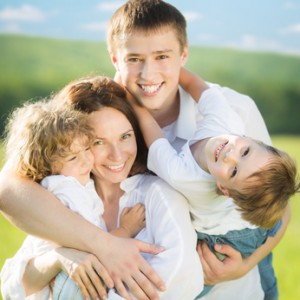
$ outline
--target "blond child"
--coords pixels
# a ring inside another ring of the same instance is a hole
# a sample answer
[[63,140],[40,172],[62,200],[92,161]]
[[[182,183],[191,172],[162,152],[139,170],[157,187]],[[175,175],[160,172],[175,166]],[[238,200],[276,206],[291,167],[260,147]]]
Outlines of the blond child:
[[[68,208],[81,215],[90,222],[106,231],[106,226],[102,216],[104,212],[104,206],[95,189],[94,183],[90,176],[94,162],[94,158],[90,148],[95,139],[94,133],[87,121],[87,114],[73,109],[69,106],[56,108],[57,104],[48,100],[26,104],[22,107],[15,110],[8,122],[7,129],[6,152],[9,160],[13,162],[12,167],[19,176],[23,176],[38,182],[52,193]],[[119,227],[109,232],[117,236],[130,238],[135,236],[145,225],[145,210],[143,205],[139,203],[130,208],[124,208],[121,213]],[[29,235],[25,240],[22,247],[16,257],[20,256],[20,260],[30,263],[30,259],[54,249],[60,246]],[[33,299],[41,299],[48,298],[49,286],[34,294]],[[4,264],[3,274],[9,274]],[[24,249],[29,250],[30,253],[24,253]],[[65,276],[62,272],[58,276]],[[8,260],[7,266],[11,265]],[[24,294],[19,297],[25,298]],[[33,291],[25,291],[29,293]]]
[[[282,216],[287,206],[289,198],[299,191],[300,184],[297,180],[297,169],[295,161],[286,153],[261,142],[245,136],[244,124],[240,117],[231,108],[218,88],[210,87],[198,77],[182,68],[180,84],[197,102],[199,98],[198,109],[203,117],[193,137],[185,143],[180,152],[176,150],[165,137],[162,130],[148,110],[138,105],[134,105],[146,143],[149,148],[148,161],[148,168],[163,179],[187,198],[194,226],[198,234],[198,239],[207,241],[212,251],[215,244],[223,243],[228,244],[240,251],[243,257],[247,257],[266,241],[269,236],[273,237],[280,228]],[[261,280],[276,282],[271,265],[269,271],[264,273]],[[218,258],[222,260],[226,257],[215,251]],[[210,290],[207,286],[200,296],[204,295]],[[218,195],[226,196],[221,199]]]

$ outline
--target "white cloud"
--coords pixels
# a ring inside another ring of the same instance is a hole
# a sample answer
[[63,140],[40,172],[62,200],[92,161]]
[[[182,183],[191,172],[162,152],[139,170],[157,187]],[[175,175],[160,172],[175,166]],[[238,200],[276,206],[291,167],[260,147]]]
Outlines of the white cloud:
[[109,1],[111,2],[106,2],[100,3],[97,7],[98,9],[102,11],[111,12],[116,10],[120,7],[126,2],[124,1]]
[[186,18],[187,22],[192,22],[198,20],[202,18],[202,15],[196,12],[190,11],[185,11],[187,12],[183,12],[184,17]]
[[253,51],[253,50],[258,51],[281,51],[283,50],[281,44],[276,41],[267,39],[260,38],[252,35],[243,35],[240,40],[232,42],[227,43],[226,47],[227,46],[232,47]]
[[300,23],[299,23],[292,25],[281,30],[280,33],[286,34],[295,33],[300,33]]
[[18,21],[35,22],[39,22],[45,20],[45,16],[42,11],[41,11],[37,8],[33,6],[25,4],[18,8],[16,8],[6,7],[0,11],[0,20],[9,21]]
[[102,31],[106,32],[107,26],[107,22],[95,22],[91,23],[88,23],[81,26],[81,28],[82,28],[88,31],[93,32],[98,32]]

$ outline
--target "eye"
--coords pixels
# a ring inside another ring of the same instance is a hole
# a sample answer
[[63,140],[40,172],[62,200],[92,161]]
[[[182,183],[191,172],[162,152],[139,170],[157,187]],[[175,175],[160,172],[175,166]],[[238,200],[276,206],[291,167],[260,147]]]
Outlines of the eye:
[[162,55],[160,55],[156,58],[159,60],[163,60],[168,58],[170,56],[168,56],[164,54]]
[[72,156],[72,157],[67,160],[69,161],[73,161],[78,157],[76,156]]
[[127,133],[123,135],[122,138],[124,140],[126,140],[130,138],[131,136],[131,134],[129,133]]
[[103,140],[96,140],[93,145],[95,146],[99,145],[103,145],[104,144]]
[[242,157],[247,156],[250,150],[249,146],[244,152],[242,155]]
[[230,177],[232,178],[236,176],[237,172],[237,167],[235,167],[233,171],[232,172],[232,173]]
[[137,57],[131,57],[129,58],[128,59],[127,57],[126,62],[135,63],[140,61],[141,60]]

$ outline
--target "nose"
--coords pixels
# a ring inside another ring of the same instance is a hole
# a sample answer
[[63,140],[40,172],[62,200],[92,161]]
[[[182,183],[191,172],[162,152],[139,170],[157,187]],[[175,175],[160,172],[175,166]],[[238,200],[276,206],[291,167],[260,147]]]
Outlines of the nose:
[[83,163],[85,166],[88,165],[92,165],[94,162],[94,157],[91,151],[92,150],[88,150],[84,151],[82,155],[83,157]]
[[141,67],[140,73],[140,77],[145,80],[149,81],[153,79],[154,69],[155,69],[154,62],[152,63],[148,60],[144,60],[144,61]]
[[109,158],[113,161],[120,161],[122,156],[122,151],[119,145],[117,144],[113,144],[115,145],[111,145],[109,153]]
[[224,158],[224,162],[227,163],[232,163],[237,164],[238,160],[238,156],[237,153],[235,153],[234,149],[230,149],[225,153]]

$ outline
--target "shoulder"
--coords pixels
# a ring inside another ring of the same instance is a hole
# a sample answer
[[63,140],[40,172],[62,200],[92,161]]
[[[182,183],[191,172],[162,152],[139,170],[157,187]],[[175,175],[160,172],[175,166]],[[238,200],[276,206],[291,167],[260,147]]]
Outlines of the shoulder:
[[155,207],[162,206],[168,209],[180,206],[184,209],[187,209],[187,202],[185,197],[180,193],[169,185],[169,184],[159,177],[154,175],[145,175],[142,182],[140,187],[143,192],[145,198],[145,202],[149,204],[152,203]]
[[65,189],[77,187],[80,187],[80,185],[78,181],[74,178],[72,177],[61,175],[51,175],[53,176],[48,176],[43,179],[40,184],[45,188],[51,192],[59,189]]

